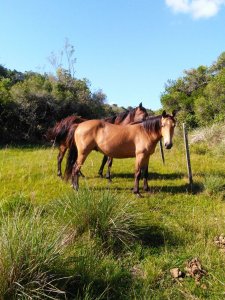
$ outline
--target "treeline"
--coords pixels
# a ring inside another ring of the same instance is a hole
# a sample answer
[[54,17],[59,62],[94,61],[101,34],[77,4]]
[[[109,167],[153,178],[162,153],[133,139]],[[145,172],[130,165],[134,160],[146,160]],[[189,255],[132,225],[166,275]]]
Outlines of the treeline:
[[[100,90],[96,92],[91,92],[89,82],[85,79],[78,79],[71,75],[71,72],[61,67],[58,68],[55,76],[47,74],[41,74],[33,72],[27,72],[23,73],[15,70],[9,70],[0,64],[0,144],[13,143],[38,143],[43,142],[43,137],[49,127],[53,126],[56,122],[69,115],[76,114],[88,119],[97,118],[101,118],[121,112],[122,108],[115,105],[110,105],[106,104],[106,95]],[[174,109],[178,111],[177,117],[180,122],[185,122],[190,128],[194,128],[208,125],[225,120],[225,51],[219,57],[215,63],[208,67],[204,66],[200,66],[196,69],[184,71],[184,76],[174,81],[169,80],[161,97],[162,108],[170,112]]]
[[105,103],[106,95],[100,90],[96,92],[92,93],[88,81],[84,79],[82,80],[73,78],[68,71],[59,68],[56,76],[46,74],[42,75],[38,73],[30,72],[21,73],[16,70],[12,71],[0,65],[0,144],[11,143],[34,143],[42,141],[47,129],[55,124],[55,122],[69,115],[76,114],[89,119],[94,118],[101,118],[105,116],[113,115],[113,108]]
[[225,51],[218,57],[217,61],[208,67],[204,66],[200,66],[196,69],[184,71],[184,76],[174,81],[168,81],[164,92],[161,97],[161,103],[164,109],[171,110],[175,109],[179,112],[177,116],[180,122],[184,122],[191,128],[193,128],[210,125],[214,123],[225,121]]

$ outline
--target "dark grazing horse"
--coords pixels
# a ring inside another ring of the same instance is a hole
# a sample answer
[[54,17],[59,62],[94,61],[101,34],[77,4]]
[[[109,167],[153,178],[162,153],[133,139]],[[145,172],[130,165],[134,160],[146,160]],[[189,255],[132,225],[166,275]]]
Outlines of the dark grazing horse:
[[[62,178],[62,173],[61,164],[66,152],[70,145],[71,140],[73,140],[73,136],[75,131],[79,124],[88,120],[78,116],[74,115],[65,118],[57,123],[54,127],[49,129],[46,135],[47,139],[53,142],[59,146],[59,153],[57,159],[57,175]],[[142,106],[142,103],[140,103],[139,106],[131,110],[127,110],[115,116],[106,118],[105,117],[104,121],[115,124],[120,125],[125,125],[134,122],[141,121],[148,116],[147,110]],[[102,177],[103,170],[106,163],[108,160],[108,171],[106,177],[110,179],[110,169],[112,165],[112,159],[104,155],[101,166],[99,170],[99,175]]]
[[74,189],[78,190],[79,186],[78,180],[81,167],[92,150],[98,150],[108,157],[117,158],[123,158],[136,157],[135,170],[135,180],[133,192],[140,196],[139,189],[139,182],[142,170],[144,177],[144,190],[149,190],[148,183],[148,165],[150,156],[154,153],[158,141],[163,137],[164,141],[164,145],[166,149],[170,149],[172,146],[172,139],[174,132],[174,128],[176,123],[175,118],[175,111],[172,115],[168,114],[164,111],[161,115],[149,118],[143,121],[136,122],[133,124],[123,126],[119,126],[105,122],[104,120],[91,120],[81,123],[77,128],[74,134],[74,141],[71,145],[67,159],[66,176],[69,177],[72,175],[72,184]]

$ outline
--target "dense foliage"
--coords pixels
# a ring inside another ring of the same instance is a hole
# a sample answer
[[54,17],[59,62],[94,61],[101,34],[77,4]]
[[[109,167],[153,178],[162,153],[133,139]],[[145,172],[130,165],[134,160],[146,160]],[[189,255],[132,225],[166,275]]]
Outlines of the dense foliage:
[[58,68],[56,76],[29,72],[22,73],[17,71],[12,71],[0,66],[0,137],[1,143],[14,142],[40,142],[46,130],[49,126],[53,126],[55,122],[69,115],[77,114],[87,118],[100,118],[113,113],[111,106],[104,104],[106,97],[101,90],[92,93],[90,89],[90,85],[86,79],[75,79],[66,69]]
[[200,66],[196,69],[186,70],[183,77],[179,78],[175,81],[168,81],[164,92],[161,97],[162,106],[166,109],[170,110],[175,109],[179,111],[178,117],[181,122],[185,122],[192,128],[203,126],[217,122],[224,121],[225,119],[225,51],[219,57],[216,62],[209,67],[204,66]]
[[[76,114],[89,119],[94,118],[100,118],[121,112],[122,108],[114,104],[111,106],[106,103],[106,96],[101,90],[91,93],[90,84],[87,79],[79,79],[75,78],[72,71],[73,62],[71,57],[69,63],[69,67],[66,69],[57,64],[56,75],[43,74],[32,72],[28,72],[22,73],[15,70],[10,70],[0,65],[0,143],[22,143],[26,142],[31,143],[43,141],[43,137],[49,127],[53,126],[56,122],[69,115]],[[203,126],[225,120],[225,52],[219,56],[216,62],[209,67],[204,66],[200,66],[196,69],[184,71],[184,76],[174,81],[168,81],[161,97],[161,103],[163,108],[169,111],[178,110],[178,118],[180,122],[186,122],[189,127],[192,128]],[[67,52],[73,57],[73,47],[71,52]]]

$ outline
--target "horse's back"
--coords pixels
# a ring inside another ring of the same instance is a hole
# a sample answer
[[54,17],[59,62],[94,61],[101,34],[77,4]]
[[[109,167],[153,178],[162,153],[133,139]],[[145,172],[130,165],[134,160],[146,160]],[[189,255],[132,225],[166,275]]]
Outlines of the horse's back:
[[116,125],[105,122],[102,120],[90,120],[80,124],[77,129],[75,133],[75,142],[79,151],[84,152],[88,151],[91,149],[97,149],[107,155],[107,156],[120,158],[125,157],[133,157],[135,154],[135,126],[128,125],[124,126]]

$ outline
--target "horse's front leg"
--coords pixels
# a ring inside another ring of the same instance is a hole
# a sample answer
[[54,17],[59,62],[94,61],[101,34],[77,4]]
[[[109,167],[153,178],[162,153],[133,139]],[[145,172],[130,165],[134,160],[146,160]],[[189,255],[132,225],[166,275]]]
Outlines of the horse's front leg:
[[62,161],[66,152],[67,148],[63,145],[60,145],[59,149],[59,153],[57,159],[58,164],[56,165],[58,166],[57,175],[62,178],[62,171],[61,167]]
[[143,168],[143,187],[144,191],[150,191],[150,189],[148,185],[148,169],[149,161],[148,159],[147,166],[146,164]]
[[134,184],[133,192],[139,196],[140,198],[141,196],[141,195],[139,191],[139,182],[141,175],[141,169],[142,165],[143,155],[139,155],[141,154],[137,155],[136,154],[135,170],[134,179],[135,177]]
[[[141,176],[141,170],[144,169],[145,171],[145,177],[147,174],[146,168],[147,169],[148,169],[149,155],[148,157],[145,153],[141,153],[136,155],[135,172],[135,180],[133,192],[139,196],[140,198],[141,196],[141,195],[139,191],[139,183]],[[146,176],[145,178],[146,188],[148,188],[147,179],[147,177]]]
[[102,160],[102,163],[98,172],[98,173],[102,178],[103,176],[103,170],[106,163],[108,159],[108,158],[105,154]]
[[107,163],[108,167],[107,174],[106,172],[106,177],[110,182],[111,180],[111,171],[110,173],[111,169],[113,160],[113,158],[108,157]]
[[144,191],[150,191],[150,189],[148,183],[148,166],[147,166],[143,168],[143,187]]

